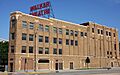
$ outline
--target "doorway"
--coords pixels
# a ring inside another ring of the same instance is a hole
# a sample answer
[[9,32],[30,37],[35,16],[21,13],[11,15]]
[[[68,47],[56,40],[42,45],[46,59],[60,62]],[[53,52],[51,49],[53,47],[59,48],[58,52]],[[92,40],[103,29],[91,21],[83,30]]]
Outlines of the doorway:
[[55,70],[58,70],[58,63],[55,63]]
[[113,62],[111,62],[111,67],[113,67]]
[[70,62],[70,69],[73,69],[73,62]]
[[10,63],[10,72],[13,72],[13,63]]

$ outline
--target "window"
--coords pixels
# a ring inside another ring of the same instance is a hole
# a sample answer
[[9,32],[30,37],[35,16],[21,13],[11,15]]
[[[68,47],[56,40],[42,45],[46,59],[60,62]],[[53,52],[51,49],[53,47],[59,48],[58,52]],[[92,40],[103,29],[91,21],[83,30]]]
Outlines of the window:
[[74,41],[72,39],[71,41],[71,45],[74,45]]
[[29,46],[29,53],[33,53],[33,47],[31,46]]
[[57,38],[53,38],[53,43],[56,44],[57,44]]
[[63,39],[59,38],[59,44],[62,44],[62,40]]
[[59,54],[62,55],[62,49],[59,49]]
[[27,34],[23,33],[22,34],[22,40],[26,40],[27,36]]
[[49,32],[49,26],[47,24],[45,27],[45,31],[48,32]]
[[49,48],[45,48],[45,54],[49,54]]
[[75,46],[78,46],[78,41],[76,40],[75,42]]
[[111,36],[111,32],[109,32],[109,36]]
[[43,42],[43,36],[39,36],[39,42]]
[[59,61],[59,70],[63,70],[63,63],[60,63]]
[[69,39],[66,39],[66,45],[69,45]]
[[22,21],[22,28],[27,28],[27,22],[26,21]]
[[103,34],[103,30],[101,30],[101,34]]
[[98,34],[100,34],[100,29],[98,29]]
[[45,59],[42,59],[38,60],[38,63],[49,63],[49,60]]
[[33,29],[34,29],[34,24],[32,23],[30,23],[30,27],[28,28]]
[[85,36],[87,36],[87,32],[85,32]]
[[53,54],[57,54],[57,48],[53,48]]
[[81,36],[83,36],[83,32],[81,32]]
[[113,34],[114,38],[116,36],[114,32]]
[[70,30],[66,29],[66,35],[69,35],[69,31]]
[[114,50],[116,50],[116,44],[114,44]]
[[31,34],[29,34],[29,41],[33,41],[33,35]]
[[15,33],[11,33],[11,39],[14,40],[15,38]]
[[110,55],[112,55],[112,52],[110,52]]
[[43,31],[43,25],[41,24],[39,24],[39,30]]
[[78,36],[78,31],[75,31],[75,36]]
[[92,28],[92,33],[94,33],[94,28]]
[[62,34],[62,28],[59,28],[59,34]]
[[108,31],[106,31],[106,35],[108,36]]
[[14,19],[11,21],[12,27],[13,28],[15,28],[16,23],[17,23],[16,19]]
[[49,37],[45,36],[45,43],[48,43],[49,41]]
[[14,46],[11,46],[11,53],[14,53]]
[[21,53],[26,53],[26,46],[22,46],[22,50]]
[[56,33],[57,33],[57,28],[55,27],[53,27],[53,32]]
[[39,47],[39,54],[43,54],[43,48],[41,47]]
[[107,55],[109,55],[109,51],[107,51]]
[[72,36],[74,34],[73,30],[71,30],[70,33]]

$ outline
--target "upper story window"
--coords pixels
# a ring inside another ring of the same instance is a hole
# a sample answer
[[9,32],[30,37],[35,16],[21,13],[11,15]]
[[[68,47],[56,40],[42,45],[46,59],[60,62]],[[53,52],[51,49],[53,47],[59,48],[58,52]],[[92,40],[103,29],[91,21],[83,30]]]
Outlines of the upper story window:
[[108,36],[108,31],[106,31],[106,36]]
[[81,32],[81,36],[84,36],[83,33],[84,32]]
[[59,49],[59,54],[62,55],[62,49]]
[[100,34],[100,29],[98,29],[98,34]]
[[62,40],[63,39],[59,38],[59,44],[62,44]]
[[49,43],[49,37],[45,36],[45,43]]
[[55,27],[53,27],[53,32],[56,33],[57,33],[57,28]]
[[74,40],[71,40],[71,45],[74,45]]
[[27,28],[27,22],[26,21],[22,21],[22,28]]
[[11,39],[14,40],[15,38],[15,33],[11,33]]
[[74,33],[72,29],[70,32],[71,35],[74,35]]
[[49,48],[45,48],[45,54],[49,54]]
[[33,34],[29,34],[29,41],[33,41],[33,37],[34,35]]
[[45,27],[45,31],[48,32],[49,32],[49,26],[47,24]]
[[87,32],[85,32],[85,36],[87,36]]
[[43,54],[43,48],[41,47],[39,47],[39,54]]
[[53,54],[57,54],[57,48],[53,48]]
[[39,34],[39,42],[43,42],[43,36],[40,36]]
[[22,33],[22,40],[26,40],[27,38],[27,34],[26,33]]
[[59,34],[62,34],[62,28],[59,28]]
[[113,34],[114,38],[116,36],[114,32]]
[[103,30],[101,30],[101,34],[103,34]]
[[15,50],[14,46],[11,46],[11,53],[14,53],[14,48]]
[[92,28],[92,33],[94,33],[94,28]]
[[26,53],[26,46],[22,46],[22,50],[21,53]]
[[75,46],[78,46],[78,41],[76,40],[75,42]]
[[114,44],[114,50],[116,50],[116,44]]
[[39,30],[43,31],[43,25],[41,24],[39,24]]
[[70,30],[66,29],[66,35],[69,35],[69,31]]
[[12,29],[13,28],[15,28],[17,22],[16,19],[12,19],[11,22]]
[[66,39],[66,45],[69,45],[69,39]]
[[33,29],[34,29],[34,23],[30,23],[30,27],[28,28]]
[[33,46],[29,46],[29,53],[33,53]]
[[53,38],[53,43],[56,44],[57,44],[57,38]]
[[75,31],[75,36],[78,36],[78,31]]
[[109,36],[111,36],[111,32],[109,32]]

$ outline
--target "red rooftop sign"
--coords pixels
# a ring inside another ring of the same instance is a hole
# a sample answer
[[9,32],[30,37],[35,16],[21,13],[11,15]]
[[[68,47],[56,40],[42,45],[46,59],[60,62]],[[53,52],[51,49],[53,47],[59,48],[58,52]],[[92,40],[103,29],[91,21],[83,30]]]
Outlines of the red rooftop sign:
[[49,15],[50,13],[50,7],[51,5],[49,1],[47,2],[46,2],[32,6],[31,8],[30,6],[30,15],[36,16],[40,16]]

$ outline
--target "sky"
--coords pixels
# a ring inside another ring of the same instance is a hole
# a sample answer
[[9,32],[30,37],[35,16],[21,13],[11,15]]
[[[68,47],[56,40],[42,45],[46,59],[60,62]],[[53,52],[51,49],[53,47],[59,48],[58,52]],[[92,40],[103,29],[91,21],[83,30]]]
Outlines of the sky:
[[[68,21],[75,23],[81,24],[82,23],[90,21],[107,26],[117,28],[119,31],[120,29],[120,0],[50,0],[51,1],[52,7],[54,12],[55,18],[63,20]],[[34,5],[39,4],[44,2],[49,1],[49,0],[0,0],[0,38],[9,39],[9,29],[10,13],[14,11],[20,11],[24,13],[28,14],[30,13],[29,8]]]

